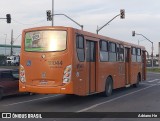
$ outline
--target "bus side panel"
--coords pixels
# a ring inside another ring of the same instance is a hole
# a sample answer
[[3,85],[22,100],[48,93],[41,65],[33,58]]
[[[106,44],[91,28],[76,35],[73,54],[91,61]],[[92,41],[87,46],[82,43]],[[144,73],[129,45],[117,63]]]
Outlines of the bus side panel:
[[103,92],[105,89],[105,84],[108,77],[111,76],[113,81],[113,84],[114,88],[113,86],[114,89],[119,87],[120,85],[120,81],[118,75],[119,77],[118,72],[119,70],[117,69],[119,64],[115,62],[116,63],[110,62],[100,62],[99,67],[99,71],[100,69],[99,74],[99,79],[98,90],[99,92]]
[[138,66],[136,62],[132,62],[131,65],[131,80],[130,84],[132,84],[136,83],[137,75],[136,77],[137,74]]
[[132,62],[131,67],[131,84],[135,84],[137,81],[137,77],[139,72],[140,73],[142,78],[142,64],[137,62]]
[[116,81],[118,81],[118,88],[123,87],[126,85],[125,74],[125,63],[123,62],[118,62],[118,68],[117,69],[118,71],[117,75],[118,73]]
[[72,54],[72,59],[73,69],[72,74],[73,90],[74,94],[82,96],[85,96],[87,94],[86,91],[86,77],[85,79],[86,75],[86,66],[85,62],[80,62],[78,59],[76,44],[76,38],[78,31],[74,30],[72,33],[72,44],[71,48],[73,48],[72,51],[73,49]]

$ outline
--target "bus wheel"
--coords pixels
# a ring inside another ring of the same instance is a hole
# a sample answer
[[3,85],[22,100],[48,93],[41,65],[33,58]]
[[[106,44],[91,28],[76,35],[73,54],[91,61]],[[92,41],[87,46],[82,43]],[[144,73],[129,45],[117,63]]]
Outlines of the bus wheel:
[[137,81],[134,85],[133,83],[133,87],[138,87],[139,85],[140,80],[141,82],[141,78],[139,74],[137,76]]
[[108,97],[112,94],[113,86],[113,82],[111,77],[108,77],[106,81],[105,87],[105,91],[103,93],[104,96]]
[[4,89],[0,88],[0,99],[2,99],[3,95],[3,90]]

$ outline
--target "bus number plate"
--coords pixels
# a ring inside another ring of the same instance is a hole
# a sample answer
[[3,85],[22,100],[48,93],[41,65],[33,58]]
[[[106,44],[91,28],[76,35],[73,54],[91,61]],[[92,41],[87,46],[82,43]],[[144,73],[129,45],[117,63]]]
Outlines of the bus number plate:
[[40,80],[40,85],[47,85],[49,83],[46,81],[42,80],[41,82]]

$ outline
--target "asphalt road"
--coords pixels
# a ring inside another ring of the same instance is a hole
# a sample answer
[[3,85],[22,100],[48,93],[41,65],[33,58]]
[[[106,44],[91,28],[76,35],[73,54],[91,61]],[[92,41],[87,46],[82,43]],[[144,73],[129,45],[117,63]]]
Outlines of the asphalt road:
[[[160,78],[160,74],[156,73],[148,73],[147,76],[147,80],[141,83],[139,87],[137,88],[130,87],[128,88],[123,88],[115,90],[114,91],[112,96],[108,97],[103,97],[102,95],[98,94],[84,97],[69,95],[22,95],[10,96],[3,98],[0,102],[0,112],[34,112],[38,113],[39,112],[52,112],[51,115],[55,112],[93,112],[94,118],[54,118],[42,119],[48,121],[59,121],[63,120],[72,121],[76,120],[77,121],[81,120],[86,121],[90,121],[88,120],[95,121],[111,121],[146,121],[159,121],[160,118],[129,118],[126,117],[116,118],[96,117],[96,113],[94,112],[123,112],[122,116],[123,115],[130,115],[126,113],[129,112],[141,112],[145,114],[144,112],[152,112],[153,116],[155,112],[160,112]],[[16,119],[11,119],[16,121],[18,120]],[[159,113],[158,117],[160,117],[160,113]],[[6,120],[4,121],[8,120],[10,119],[4,119]],[[24,119],[22,120],[26,120],[28,119]],[[0,121],[2,120],[1,118]]]

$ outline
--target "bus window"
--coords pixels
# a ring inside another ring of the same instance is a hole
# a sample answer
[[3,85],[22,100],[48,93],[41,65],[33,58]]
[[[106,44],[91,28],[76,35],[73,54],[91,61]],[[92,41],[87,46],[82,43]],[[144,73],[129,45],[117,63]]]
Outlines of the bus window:
[[136,62],[137,60],[136,52],[136,48],[132,47],[132,62]]
[[105,61],[103,62],[108,61],[108,42],[103,40],[101,40],[100,43],[100,61]]
[[95,43],[93,41],[89,40],[87,40],[86,47],[87,51],[86,49],[87,53],[86,55],[87,57],[86,56],[87,62],[95,62],[96,58],[95,60],[96,55],[95,52],[96,54],[95,49]]
[[109,44],[109,61],[112,62],[116,62],[116,44],[111,42]]
[[77,54],[79,61],[83,62],[85,60],[84,47],[84,37],[79,35],[76,37],[76,42]]
[[66,40],[67,36],[67,32],[65,31],[59,31],[44,30],[42,31],[37,31],[29,32],[25,34],[25,51],[33,52],[37,51],[35,52],[42,52],[46,51],[44,52],[53,51],[62,51],[66,49],[66,45],[67,41]]
[[124,47],[122,45],[118,44],[117,45],[117,61],[122,62],[124,61]]
[[141,49],[137,48],[137,62],[141,62],[142,60],[141,53]]
[[142,60],[141,53],[141,49],[132,47],[132,62],[141,62]]

